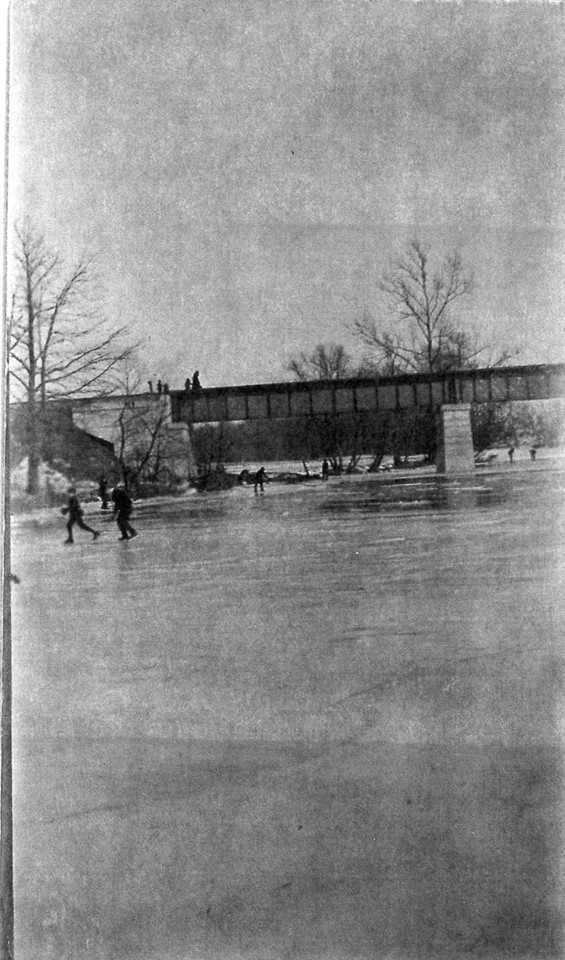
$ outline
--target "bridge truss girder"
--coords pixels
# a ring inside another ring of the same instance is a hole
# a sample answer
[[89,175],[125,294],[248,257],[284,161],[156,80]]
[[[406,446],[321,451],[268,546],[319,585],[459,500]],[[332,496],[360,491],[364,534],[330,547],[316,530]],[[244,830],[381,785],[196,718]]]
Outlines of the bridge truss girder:
[[464,370],[442,375],[432,374],[407,374],[395,377],[361,378],[346,380],[281,383],[203,389],[197,392],[171,391],[172,421],[194,423],[294,418],[360,412],[397,411],[418,408],[440,408],[446,404],[478,404],[549,399],[565,397],[565,364],[552,364]]

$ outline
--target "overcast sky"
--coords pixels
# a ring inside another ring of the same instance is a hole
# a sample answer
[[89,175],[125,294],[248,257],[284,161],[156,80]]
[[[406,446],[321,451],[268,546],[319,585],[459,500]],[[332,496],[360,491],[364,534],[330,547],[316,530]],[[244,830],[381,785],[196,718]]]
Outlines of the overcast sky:
[[356,347],[346,326],[367,308],[385,324],[391,315],[377,286],[389,257],[416,235],[439,256],[458,248],[475,277],[475,289],[460,322],[473,323],[482,340],[521,350],[516,362],[549,362],[565,359],[565,48],[564,9],[561,3],[419,2],[368,0],[120,0],[86,4],[70,0],[15,0],[11,97],[11,220],[29,214],[51,243],[70,260],[86,251],[96,252],[104,312],[142,341],[146,373],[178,386],[198,367],[204,386],[284,380],[288,355],[334,339]]

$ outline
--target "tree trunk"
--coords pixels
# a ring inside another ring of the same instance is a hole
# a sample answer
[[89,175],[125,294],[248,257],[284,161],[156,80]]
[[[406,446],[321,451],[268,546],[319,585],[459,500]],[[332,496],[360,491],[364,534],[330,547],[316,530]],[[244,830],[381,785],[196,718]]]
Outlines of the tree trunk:
[[37,419],[36,389],[37,363],[35,345],[35,315],[31,277],[31,268],[28,262],[26,273],[26,294],[29,372],[27,388],[27,434],[28,456],[28,468],[26,492],[33,495],[37,494],[39,486],[40,440]]

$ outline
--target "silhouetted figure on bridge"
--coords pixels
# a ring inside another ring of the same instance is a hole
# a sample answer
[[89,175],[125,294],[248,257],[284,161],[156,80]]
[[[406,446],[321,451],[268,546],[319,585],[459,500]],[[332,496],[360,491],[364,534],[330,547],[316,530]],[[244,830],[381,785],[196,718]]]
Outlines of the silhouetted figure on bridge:
[[186,378],[184,386],[185,393],[189,393],[191,389],[191,382],[190,378]]
[[197,370],[193,373],[192,382],[192,388],[194,392],[196,392],[202,389],[199,376],[199,371]]
[[157,382],[157,393],[160,394],[162,393],[163,387],[162,381],[159,379]]

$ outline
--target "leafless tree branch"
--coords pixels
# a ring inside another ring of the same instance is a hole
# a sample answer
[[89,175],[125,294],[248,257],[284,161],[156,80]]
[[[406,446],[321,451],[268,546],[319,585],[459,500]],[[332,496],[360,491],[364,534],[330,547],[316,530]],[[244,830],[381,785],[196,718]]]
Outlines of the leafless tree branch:
[[346,378],[354,375],[354,366],[351,358],[342,344],[332,342],[326,345],[318,344],[311,354],[302,353],[289,359],[287,363],[287,370],[299,380],[304,381],[315,379],[329,380]]
[[381,373],[394,374],[404,372],[441,372],[478,365],[482,361],[491,365],[499,365],[515,354],[505,349],[497,356],[476,341],[471,331],[458,328],[454,323],[452,312],[457,303],[472,292],[473,278],[464,268],[459,252],[447,256],[436,273],[431,271],[428,252],[417,238],[410,243],[405,254],[395,260],[381,278],[379,288],[387,297],[392,309],[392,315],[386,322],[379,321],[367,310],[351,324],[352,333],[369,348],[371,356]]
[[133,348],[122,343],[125,328],[113,329],[94,307],[91,295],[91,261],[82,259],[68,269],[59,255],[50,249],[44,237],[27,221],[14,227],[13,257],[15,265],[10,323],[10,370],[13,384],[23,388],[31,426],[28,489],[31,493],[37,482],[37,468],[39,460],[39,438],[36,427],[36,403],[43,405],[52,397],[70,396],[88,392],[106,393],[113,389],[111,374],[114,368]]

